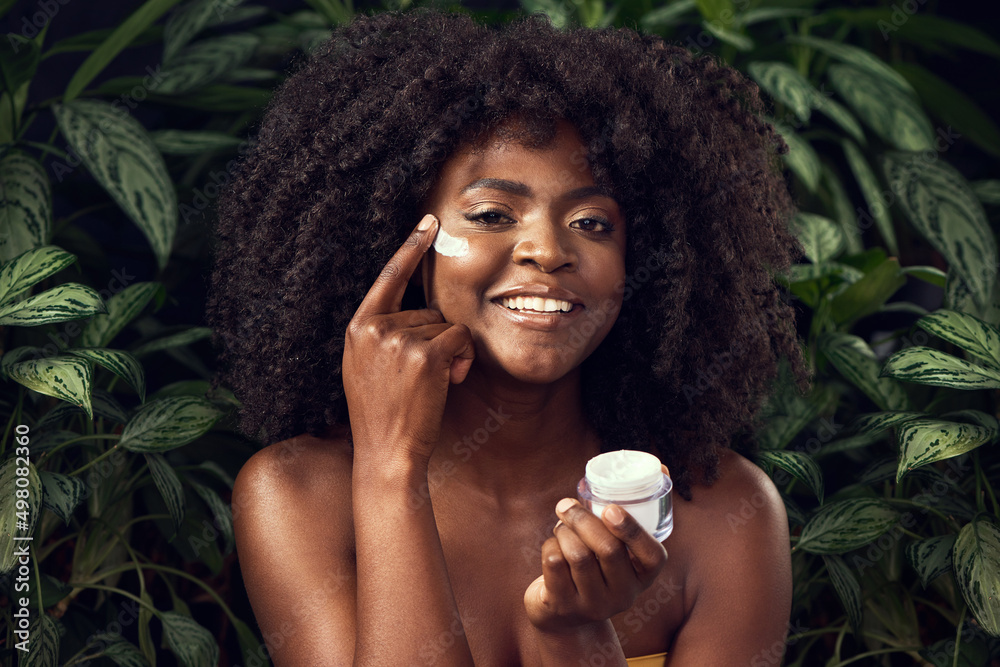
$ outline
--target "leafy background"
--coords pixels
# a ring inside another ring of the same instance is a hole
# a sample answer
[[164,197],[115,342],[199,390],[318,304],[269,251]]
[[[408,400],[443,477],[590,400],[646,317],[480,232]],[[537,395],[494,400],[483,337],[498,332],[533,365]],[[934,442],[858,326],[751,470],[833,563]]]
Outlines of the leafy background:
[[[31,652],[19,660],[26,665],[267,665],[232,548],[231,480],[256,446],[234,432],[232,393],[208,390],[214,359],[202,319],[215,199],[234,159],[249,145],[262,107],[292,61],[356,12],[411,7],[412,0],[352,5],[339,1],[152,0],[100,6],[80,0],[0,1],[7,37],[0,42],[0,570],[0,660],[14,663],[12,535],[32,535]],[[520,3],[435,4],[501,21],[520,9],[546,12],[557,25],[629,26],[720,57],[757,81],[769,103],[768,116],[791,147],[784,164],[801,213],[794,222],[808,258],[781,279],[794,297],[799,331],[816,374],[815,391],[805,398],[780,381],[761,427],[759,464],[773,476],[788,506],[795,577],[794,607],[788,642],[757,655],[752,665],[1000,665],[1000,505],[997,501],[1000,367],[1000,298],[996,234],[1000,204],[1000,96],[994,75],[1000,58],[1000,27],[975,3],[778,0],[524,0]],[[18,423],[30,428],[31,466],[17,465],[14,438]],[[756,508],[748,497],[726,517],[731,530],[742,530]],[[27,480],[29,499],[16,505],[16,479]],[[693,392],[713,391],[711,366]]]

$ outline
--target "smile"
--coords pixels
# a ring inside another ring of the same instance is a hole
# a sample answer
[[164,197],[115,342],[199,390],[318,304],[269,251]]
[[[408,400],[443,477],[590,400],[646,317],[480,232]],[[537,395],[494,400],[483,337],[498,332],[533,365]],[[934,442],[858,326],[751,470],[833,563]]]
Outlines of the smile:
[[567,301],[557,299],[526,296],[519,296],[517,297],[506,297],[501,300],[501,305],[509,310],[522,312],[547,313],[561,312],[566,313],[570,312],[573,308],[573,304]]
[[[584,310],[584,306],[569,304],[571,310],[565,311],[558,309],[552,311],[534,310],[536,306],[532,297],[525,298],[530,302],[531,308],[524,307],[520,309],[510,307],[504,302],[513,301],[512,305],[516,306],[517,298],[497,300],[492,302],[505,318],[524,328],[544,332],[553,332],[568,327],[572,327]],[[562,301],[561,305],[566,306],[569,302]],[[522,300],[522,306],[526,305]],[[541,307],[545,307],[544,302]]]

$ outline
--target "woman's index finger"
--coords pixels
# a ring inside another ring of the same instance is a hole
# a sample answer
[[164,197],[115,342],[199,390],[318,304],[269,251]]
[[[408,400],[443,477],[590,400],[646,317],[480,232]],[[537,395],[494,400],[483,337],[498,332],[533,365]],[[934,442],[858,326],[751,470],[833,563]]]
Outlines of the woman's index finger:
[[403,295],[409,280],[424,254],[431,245],[439,227],[439,221],[431,214],[424,216],[417,227],[385,265],[374,282],[356,311],[356,316],[368,316],[396,312],[400,310]]

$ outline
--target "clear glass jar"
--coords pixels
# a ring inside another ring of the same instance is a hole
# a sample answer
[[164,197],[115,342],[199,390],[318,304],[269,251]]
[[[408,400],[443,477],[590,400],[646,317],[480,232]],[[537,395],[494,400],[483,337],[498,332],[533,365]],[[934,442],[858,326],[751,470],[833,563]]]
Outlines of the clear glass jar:
[[586,475],[578,484],[578,496],[582,504],[599,517],[606,506],[613,503],[618,505],[632,516],[658,541],[663,541],[672,533],[673,519],[671,496],[672,480],[662,471],[661,463],[657,457],[646,452],[630,450],[620,450],[601,454],[591,459],[586,465]]

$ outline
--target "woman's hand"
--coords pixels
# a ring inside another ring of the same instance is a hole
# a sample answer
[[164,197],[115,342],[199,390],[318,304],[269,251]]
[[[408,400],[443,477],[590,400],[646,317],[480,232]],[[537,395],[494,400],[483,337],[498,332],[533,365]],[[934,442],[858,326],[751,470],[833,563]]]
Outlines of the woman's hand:
[[407,458],[427,461],[438,439],[449,384],[463,382],[475,356],[470,330],[463,324],[448,324],[438,310],[400,311],[402,298],[409,279],[432,242],[440,223],[433,215],[426,215],[411,235],[385,266],[360,305],[347,328],[342,373],[352,432],[356,444],[363,440],[364,445],[355,449],[355,454],[385,464]]
[[560,633],[571,632],[587,625],[602,622],[632,606],[639,594],[654,582],[667,560],[666,550],[628,514],[617,505],[608,505],[600,519],[574,499],[566,498],[555,507],[560,520],[553,531],[555,536],[548,539],[542,546],[542,575],[529,585],[523,598],[529,621],[542,632]]

